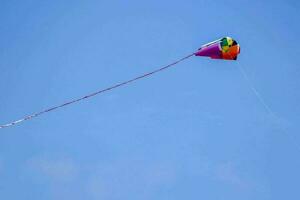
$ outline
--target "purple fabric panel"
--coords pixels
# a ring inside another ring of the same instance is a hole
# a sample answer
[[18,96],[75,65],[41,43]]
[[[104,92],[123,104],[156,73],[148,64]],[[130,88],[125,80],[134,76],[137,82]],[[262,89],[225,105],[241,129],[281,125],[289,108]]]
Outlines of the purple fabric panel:
[[210,45],[211,46],[201,48],[198,52],[195,53],[196,56],[205,56],[213,58],[221,58],[221,52],[219,46],[221,44],[217,43],[216,44]]

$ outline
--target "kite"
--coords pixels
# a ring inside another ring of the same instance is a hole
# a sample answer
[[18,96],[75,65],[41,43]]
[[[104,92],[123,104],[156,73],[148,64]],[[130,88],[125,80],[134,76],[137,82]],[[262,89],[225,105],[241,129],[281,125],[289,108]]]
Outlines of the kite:
[[55,110],[78,102],[92,97],[97,95],[117,88],[147,77],[167,69],[193,56],[200,56],[209,57],[213,59],[236,60],[238,55],[240,52],[240,46],[236,41],[229,37],[224,37],[224,38],[214,41],[204,45],[195,52],[184,57],[170,64],[161,67],[155,70],[146,73],[131,79],[121,82],[109,87],[84,96],[76,99],[71,100],[59,105],[49,108],[33,114],[27,116],[18,120],[2,125],[0,125],[0,129],[12,126],[39,116]]
[[197,50],[199,51],[194,54],[197,56],[204,56],[209,57],[213,59],[219,59],[232,60],[236,60],[238,55],[240,52],[240,47],[238,43],[236,41],[229,37],[224,37],[224,38],[214,41],[204,45],[200,48]]

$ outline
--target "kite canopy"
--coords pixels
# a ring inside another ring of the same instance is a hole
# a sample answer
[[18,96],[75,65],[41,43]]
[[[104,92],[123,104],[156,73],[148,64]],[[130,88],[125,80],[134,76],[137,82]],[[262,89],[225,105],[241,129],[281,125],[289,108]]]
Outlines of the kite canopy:
[[209,57],[213,59],[219,59],[232,60],[236,60],[238,55],[240,52],[240,47],[238,43],[236,41],[229,37],[224,37],[224,38],[214,41],[204,45],[200,48],[199,47],[198,52],[195,53],[196,56],[200,56]]

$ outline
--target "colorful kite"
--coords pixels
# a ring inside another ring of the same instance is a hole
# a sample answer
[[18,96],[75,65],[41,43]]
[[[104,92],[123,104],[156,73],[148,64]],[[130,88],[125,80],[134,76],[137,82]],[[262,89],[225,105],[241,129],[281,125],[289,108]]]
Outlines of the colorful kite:
[[97,95],[101,93],[107,92],[114,89],[128,84],[143,78],[145,78],[154,74],[160,72],[177,64],[193,56],[205,56],[214,59],[236,60],[239,53],[240,53],[240,49],[239,45],[236,41],[229,37],[224,37],[224,38],[214,41],[202,46],[197,52],[186,56],[172,63],[152,71],[136,77],[123,82],[118,83],[112,86],[95,92],[76,99],[71,100],[64,103],[41,111],[27,116],[20,119],[4,125],[0,125],[0,129],[12,126],[21,122],[26,121],[44,114],[55,110],[78,102],[92,97]]
[[195,53],[196,56],[202,56],[209,57],[213,59],[219,59],[232,60],[236,60],[238,55],[240,52],[240,47],[238,43],[236,41],[229,37],[224,37],[224,38],[214,41],[204,45],[200,48],[199,47],[198,52]]

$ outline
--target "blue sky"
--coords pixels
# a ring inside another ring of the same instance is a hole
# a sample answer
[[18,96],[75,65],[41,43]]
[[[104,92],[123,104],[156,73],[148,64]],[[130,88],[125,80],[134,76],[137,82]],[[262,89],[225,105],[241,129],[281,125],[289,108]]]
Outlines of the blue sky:
[[[159,199],[224,199],[238,200],[295,199],[299,183],[300,119],[300,73],[299,48],[297,42],[299,33],[299,2],[294,0],[236,1],[229,0],[145,1],[98,1],[94,0],[78,1],[33,1],[2,0],[0,4],[0,90],[0,122],[5,123],[46,108],[128,79],[189,54],[203,44],[224,36],[233,36],[241,45],[241,54],[237,62],[232,62],[195,57],[167,71],[89,100],[48,114],[14,127],[0,130],[0,199],[109,199]],[[276,116],[271,115],[259,101],[238,69],[239,64],[245,69],[252,83]]]

